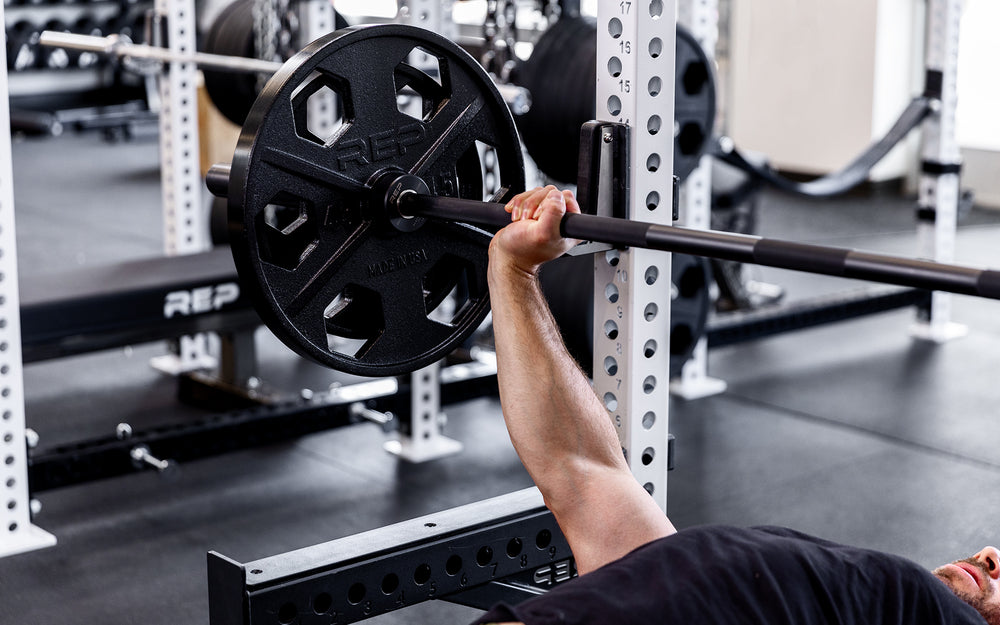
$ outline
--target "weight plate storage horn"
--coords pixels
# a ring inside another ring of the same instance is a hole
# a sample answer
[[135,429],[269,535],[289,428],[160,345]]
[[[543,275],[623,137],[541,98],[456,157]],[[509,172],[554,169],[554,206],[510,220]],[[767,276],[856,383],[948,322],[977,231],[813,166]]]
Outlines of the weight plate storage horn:
[[291,59],[270,79],[251,109],[236,148],[228,182],[230,237],[237,268],[265,323],[288,347],[322,364],[356,375],[381,376],[411,372],[443,357],[479,327],[489,310],[486,270],[490,233],[466,224],[386,216],[385,201],[376,200],[380,179],[411,180],[416,191],[466,199],[503,201],[524,188],[523,162],[514,121],[489,77],[470,55],[448,40],[425,30],[402,25],[348,28],[320,38]]

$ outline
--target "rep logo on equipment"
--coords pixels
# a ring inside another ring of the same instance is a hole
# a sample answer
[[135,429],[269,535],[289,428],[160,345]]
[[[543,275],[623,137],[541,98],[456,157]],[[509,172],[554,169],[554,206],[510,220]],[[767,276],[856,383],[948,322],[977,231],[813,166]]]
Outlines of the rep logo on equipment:
[[164,306],[164,317],[168,319],[176,315],[188,316],[206,313],[219,310],[225,306],[234,302],[239,298],[240,292],[238,284],[233,281],[216,285],[201,287],[189,290],[173,291],[166,295]]

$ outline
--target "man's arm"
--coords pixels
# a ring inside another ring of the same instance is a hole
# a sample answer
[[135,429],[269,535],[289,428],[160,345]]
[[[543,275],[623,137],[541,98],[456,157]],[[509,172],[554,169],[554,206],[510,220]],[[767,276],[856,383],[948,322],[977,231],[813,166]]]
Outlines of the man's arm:
[[501,400],[504,416],[514,447],[567,538],[581,574],[589,572],[654,539],[675,533],[672,524],[632,475],[624,459],[618,437],[605,408],[591,388],[590,383],[566,349],[540,289],[537,276],[540,265],[565,253],[575,243],[561,238],[558,225],[565,212],[580,212],[573,195],[550,186],[519,194],[508,206],[513,222],[495,235],[490,247],[489,278]]

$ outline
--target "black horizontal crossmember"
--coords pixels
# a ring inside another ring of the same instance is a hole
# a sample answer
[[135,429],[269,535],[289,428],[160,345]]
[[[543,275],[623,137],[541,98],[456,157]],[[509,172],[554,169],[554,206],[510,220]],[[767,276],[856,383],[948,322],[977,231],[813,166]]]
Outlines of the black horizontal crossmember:
[[[567,542],[536,488],[532,488],[286,553],[242,563],[212,551],[208,557],[210,625],[287,625],[322,625],[351,623],[432,599],[444,599],[477,606],[503,596],[523,598],[526,591],[540,592],[573,576],[572,556]],[[494,582],[512,581],[506,589],[497,588]]]
[[[862,251],[707,230],[700,230],[583,214],[566,214],[561,222],[561,233],[566,237],[609,244],[619,247],[637,247],[801,271],[996,299],[1000,299],[1000,272]],[[408,193],[399,197],[399,211],[406,215],[466,222],[499,228],[510,222],[510,217],[500,204]]]

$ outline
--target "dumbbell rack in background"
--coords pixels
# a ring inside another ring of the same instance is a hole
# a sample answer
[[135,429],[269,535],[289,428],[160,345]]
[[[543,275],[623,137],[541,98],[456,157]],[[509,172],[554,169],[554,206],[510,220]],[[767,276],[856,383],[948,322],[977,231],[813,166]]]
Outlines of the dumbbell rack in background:
[[[85,128],[129,128],[129,120],[133,118],[144,124],[151,121],[145,106],[138,103],[144,94],[142,82],[118,71],[106,59],[92,53],[46,48],[38,45],[38,35],[43,29],[93,35],[120,34],[138,42],[143,36],[143,22],[146,11],[152,7],[152,0],[98,0],[90,2],[64,0],[60,1],[15,0],[5,3],[6,67],[9,74],[9,92],[12,99],[11,118],[15,129],[32,134],[59,134],[68,123]],[[52,116],[52,109],[67,111],[65,116]],[[94,109],[100,107],[113,107],[102,112]]]

